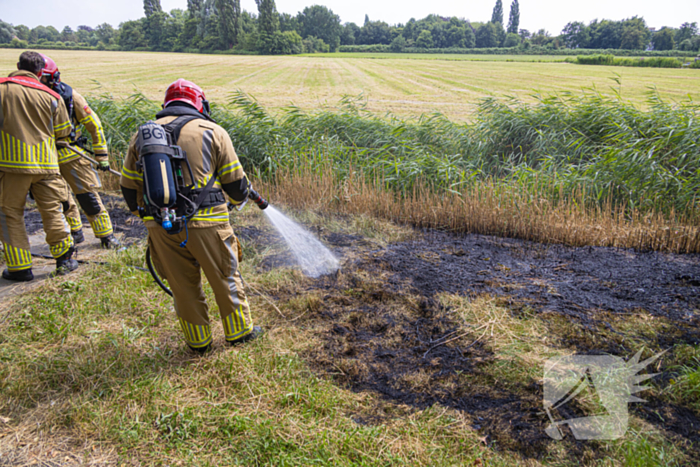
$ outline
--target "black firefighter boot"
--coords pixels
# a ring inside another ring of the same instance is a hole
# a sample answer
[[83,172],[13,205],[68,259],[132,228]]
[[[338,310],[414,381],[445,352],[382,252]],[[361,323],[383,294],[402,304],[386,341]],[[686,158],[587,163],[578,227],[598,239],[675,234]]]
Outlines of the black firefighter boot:
[[108,236],[100,238],[101,243],[101,247],[104,249],[110,249],[114,250],[118,249],[122,246],[119,240],[112,234]]
[[56,259],[56,270],[52,275],[64,275],[76,270],[79,266],[78,262],[74,259],[72,257],[76,251],[76,249],[73,245],[66,253],[60,257]]
[[80,244],[84,242],[85,240],[84,234],[82,229],[78,230],[70,233],[73,238],[74,244]]
[[10,271],[6,269],[2,272],[2,278],[9,281],[22,282],[28,282],[33,280],[34,278],[31,268],[26,270],[16,271]]
[[226,341],[232,346],[251,341],[256,339],[262,336],[264,332],[263,328],[259,326],[254,326],[251,332],[248,334],[232,341]]

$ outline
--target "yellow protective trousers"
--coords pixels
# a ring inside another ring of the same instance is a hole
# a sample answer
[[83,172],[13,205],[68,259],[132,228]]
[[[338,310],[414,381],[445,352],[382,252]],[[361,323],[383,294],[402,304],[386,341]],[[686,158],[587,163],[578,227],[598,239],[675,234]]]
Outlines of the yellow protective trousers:
[[[89,161],[79,158],[58,164],[61,174],[66,181],[75,195],[81,207],[85,213],[96,237],[101,238],[109,236],[113,233],[113,229],[110,217],[104,206],[97,190],[102,187],[98,174]],[[78,208],[71,196],[68,200],[69,205],[66,211],[66,219],[73,232],[80,230],[82,225]],[[72,150],[67,148],[60,148],[59,153]]]
[[24,212],[27,194],[31,190],[42,218],[43,225],[52,256],[58,258],[67,252],[73,245],[69,227],[64,220],[63,203],[69,194],[66,190],[66,186],[59,174],[31,174],[9,173],[0,171],[0,234],[4,248],[4,255],[8,270],[12,272],[31,269],[32,263],[30,244],[27,234],[24,221]]
[[159,275],[167,280],[174,296],[175,308],[186,342],[191,348],[204,348],[212,342],[212,336],[207,304],[202,287],[200,268],[204,273],[214,292],[222,321],[226,341],[233,341],[250,333],[253,327],[250,311],[240,274],[238,270],[238,242],[230,225],[227,223],[216,226],[201,228],[190,228],[187,243],[183,249],[180,245],[188,237],[185,231],[175,235],[169,235],[160,225],[149,226],[149,244],[154,265]]

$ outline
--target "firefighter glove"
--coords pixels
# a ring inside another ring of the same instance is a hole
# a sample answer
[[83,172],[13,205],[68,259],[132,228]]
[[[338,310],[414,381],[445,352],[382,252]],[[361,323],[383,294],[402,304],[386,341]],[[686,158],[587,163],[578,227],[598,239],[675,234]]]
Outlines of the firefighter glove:
[[109,171],[111,167],[110,166],[108,161],[99,161],[98,166],[98,170],[105,171]]

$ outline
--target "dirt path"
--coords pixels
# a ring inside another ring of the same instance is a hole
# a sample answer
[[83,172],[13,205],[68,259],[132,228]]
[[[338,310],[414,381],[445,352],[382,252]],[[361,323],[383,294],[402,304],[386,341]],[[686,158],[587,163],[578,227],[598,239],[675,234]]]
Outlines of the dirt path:
[[[112,220],[116,237],[126,244],[132,244],[135,240],[146,237],[146,230],[141,221],[132,216],[125,208],[122,201],[119,197],[106,194],[102,194],[101,196]],[[0,278],[0,303],[8,303],[5,298],[30,292],[42,284],[55,269],[55,260],[34,256],[33,261],[33,271],[35,279],[28,283],[17,283]],[[30,206],[25,212],[25,223],[33,255],[50,256],[49,248],[45,241],[45,236],[40,215],[36,209]],[[86,261],[100,261],[109,253],[100,247],[101,243],[94,235],[87,220],[83,214],[82,219],[85,242],[78,245],[78,252],[76,259]],[[0,313],[2,310],[2,305],[0,305]]]

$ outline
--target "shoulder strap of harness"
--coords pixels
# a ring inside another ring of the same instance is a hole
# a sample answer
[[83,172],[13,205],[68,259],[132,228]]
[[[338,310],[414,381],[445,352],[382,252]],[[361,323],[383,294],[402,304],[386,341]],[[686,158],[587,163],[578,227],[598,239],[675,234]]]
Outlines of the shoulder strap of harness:
[[175,120],[165,125],[162,125],[166,132],[171,135],[172,139],[172,144],[177,145],[180,135],[182,129],[187,123],[198,118],[195,116],[188,115],[178,116]]
[[11,83],[16,84],[35,89],[49,93],[53,97],[58,100],[62,99],[60,95],[52,90],[46,86],[34,80],[21,76],[12,77],[0,78],[0,84],[7,83]]
[[74,106],[73,101],[73,91],[71,87],[65,83],[61,82],[56,86],[55,91],[60,95],[63,100],[68,111],[71,123],[77,120],[76,118]]
[[[177,145],[182,128],[188,123],[196,119],[201,118],[195,115],[188,114],[179,116],[174,120],[168,124],[162,126],[171,137],[173,144]],[[191,212],[187,212],[187,217],[194,215],[204,204],[210,202],[210,193],[217,179],[217,174],[215,170],[205,187],[198,192],[191,208]],[[225,197],[224,200],[221,204],[225,203]]]

